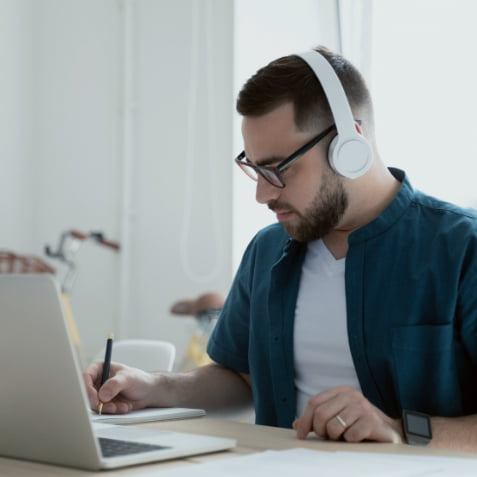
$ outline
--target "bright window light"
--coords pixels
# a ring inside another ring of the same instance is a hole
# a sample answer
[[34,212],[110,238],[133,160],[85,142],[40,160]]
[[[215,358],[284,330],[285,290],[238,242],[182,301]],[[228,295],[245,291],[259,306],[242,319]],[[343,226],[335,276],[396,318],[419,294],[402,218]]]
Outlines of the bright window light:
[[466,207],[477,207],[477,189],[474,182],[477,172],[476,112],[477,108],[477,68],[475,59],[477,2],[470,0],[412,0],[388,1],[373,1],[373,18],[370,85],[375,104],[378,148],[385,163],[406,170],[415,188]]

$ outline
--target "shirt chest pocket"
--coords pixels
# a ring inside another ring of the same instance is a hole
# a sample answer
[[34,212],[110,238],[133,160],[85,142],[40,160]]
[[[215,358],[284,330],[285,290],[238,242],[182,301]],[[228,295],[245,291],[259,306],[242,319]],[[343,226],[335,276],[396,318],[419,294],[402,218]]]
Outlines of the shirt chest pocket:
[[393,369],[401,407],[440,416],[453,416],[462,414],[462,404],[456,356],[461,345],[454,339],[453,323],[447,324],[405,326],[392,329],[392,347]]

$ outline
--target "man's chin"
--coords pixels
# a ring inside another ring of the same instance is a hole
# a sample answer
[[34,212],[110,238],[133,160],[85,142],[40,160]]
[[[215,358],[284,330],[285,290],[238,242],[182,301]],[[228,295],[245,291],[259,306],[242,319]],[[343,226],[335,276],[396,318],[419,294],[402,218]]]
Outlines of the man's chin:
[[289,236],[293,239],[299,242],[305,242],[309,241],[306,238],[297,227],[295,227],[289,224],[286,224],[282,223],[281,225],[283,226]]
[[322,231],[311,229],[305,229],[302,227],[294,227],[288,224],[282,224],[282,225],[290,237],[295,240],[299,242],[305,243],[306,242],[310,242],[321,239],[327,234]]

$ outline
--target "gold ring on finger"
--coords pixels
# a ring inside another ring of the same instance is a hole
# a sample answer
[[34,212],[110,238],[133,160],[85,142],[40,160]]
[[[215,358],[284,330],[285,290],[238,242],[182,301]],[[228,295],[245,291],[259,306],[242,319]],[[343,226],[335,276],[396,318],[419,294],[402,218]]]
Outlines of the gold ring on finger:
[[345,429],[348,427],[346,423],[342,417],[339,414],[334,417],[338,420],[338,421],[343,427]]

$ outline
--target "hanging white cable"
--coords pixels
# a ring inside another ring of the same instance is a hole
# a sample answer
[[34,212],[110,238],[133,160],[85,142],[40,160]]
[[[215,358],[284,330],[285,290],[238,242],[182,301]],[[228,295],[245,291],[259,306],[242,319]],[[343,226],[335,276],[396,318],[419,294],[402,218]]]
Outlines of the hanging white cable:
[[[212,55],[213,43],[210,37],[210,32],[213,28],[213,18],[210,0],[200,2],[196,1],[192,2],[191,55],[189,77],[189,96],[187,120],[185,174],[184,211],[182,218],[180,245],[180,255],[182,267],[188,279],[198,283],[210,282],[219,276],[223,255],[223,243],[219,228],[218,198],[217,189],[213,186],[218,183],[215,164],[217,160],[217,155],[215,143],[216,139],[215,133],[217,129],[215,121],[216,110],[213,66]],[[206,159],[201,159],[200,164],[206,163],[209,170],[209,176],[211,183],[208,188],[212,221],[212,229],[210,246],[215,248],[215,259],[210,271],[202,273],[196,272],[191,265],[190,256],[190,249],[188,245],[191,235],[192,210],[194,181],[194,165],[198,164],[196,151],[197,111],[197,105],[199,98],[198,86],[200,77],[199,69],[200,53],[200,14],[199,5],[205,5],[205,22],[204,26],[205,42],[204,54],[205,60],[206,84],[207,106],[207,142],[209,149]]]

